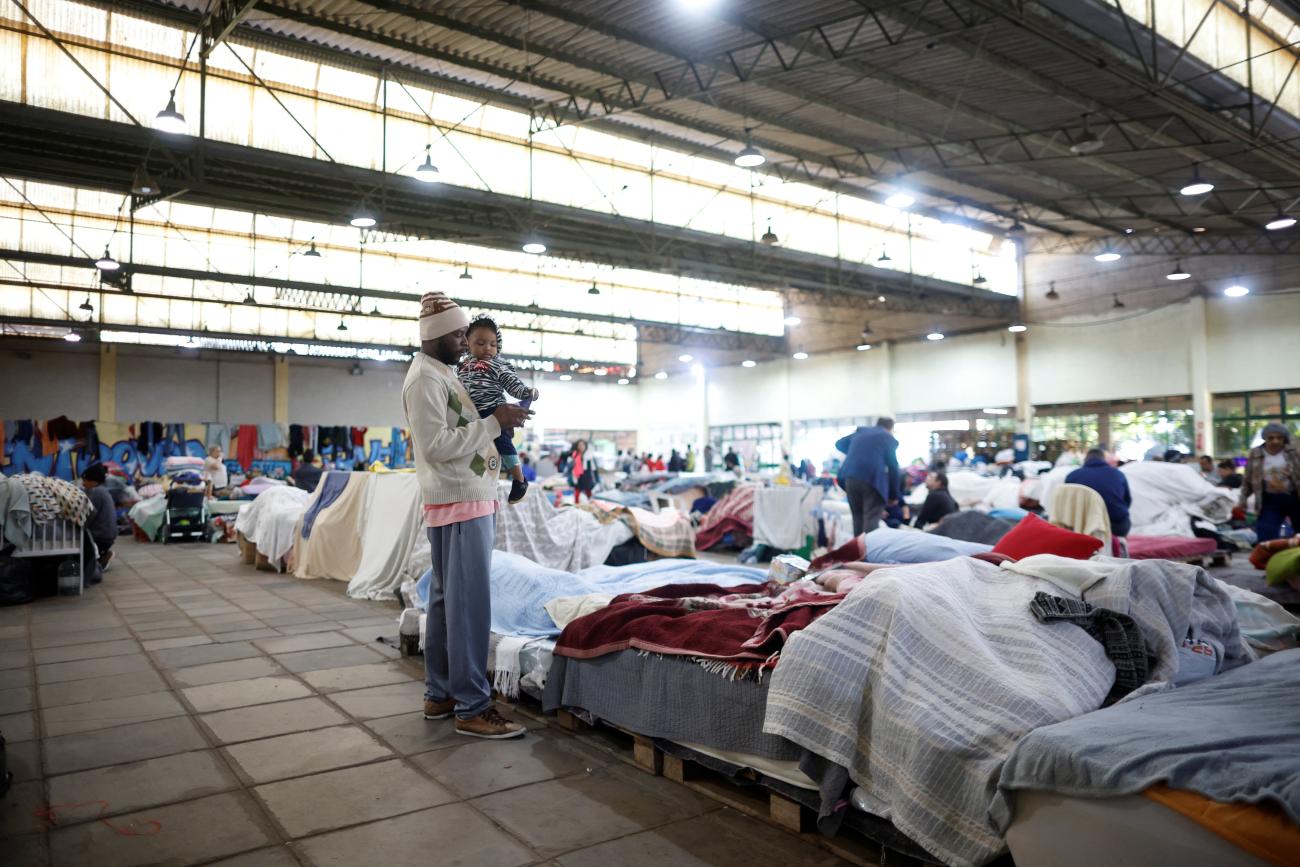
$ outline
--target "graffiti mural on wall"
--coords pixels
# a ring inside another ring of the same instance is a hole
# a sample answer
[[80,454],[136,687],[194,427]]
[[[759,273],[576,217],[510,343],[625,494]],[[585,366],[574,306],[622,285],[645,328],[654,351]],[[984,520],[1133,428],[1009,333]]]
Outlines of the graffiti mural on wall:
[[[39,421],[6,422],[3,449],[0,453],[0,472],[5,476],[33,472],[73,481],[91,464],[111,462],[121,466],[128,476],[156,477],[163,475],[166,458],[181,456],[204,458],[209,449],[203,439],[185,435],[185,429],[203,429],[202,425],[161,425],[169,435],[150,440],[137,436],[133,425],[83,423],[75,435],[57,436],[71,432]],[[395,470],[407,466],[407,440],[403,431],[392,429],[391,439],[369,438],[367,446],[347,444],[321,446],[318,454],[327,469],[353,469],[357,464],[371,465],[377,462]],[[253,449],[247,464],[253,473],[278,478],[287,476],[293,467],[287,448]],[[232,473],[245,473],[238,457],[238,437],[236,433],[225,453],[227,469]],[[116,437],[112,442],[102,441],[96,434],[97,429]],[[129,430],[129,435],[121,438],[120,433]]]

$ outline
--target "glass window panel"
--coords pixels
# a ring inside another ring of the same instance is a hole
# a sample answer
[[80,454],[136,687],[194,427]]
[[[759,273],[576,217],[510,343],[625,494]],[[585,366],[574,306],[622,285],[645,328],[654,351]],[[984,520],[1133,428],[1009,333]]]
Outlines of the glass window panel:
[[1262,418],[1273,419],[1280,418],[1282,414],[1281,392],[1267,391],[1269,392],[1256,392],[1248,395],[1248,401],[1249,413],[1252,418]]

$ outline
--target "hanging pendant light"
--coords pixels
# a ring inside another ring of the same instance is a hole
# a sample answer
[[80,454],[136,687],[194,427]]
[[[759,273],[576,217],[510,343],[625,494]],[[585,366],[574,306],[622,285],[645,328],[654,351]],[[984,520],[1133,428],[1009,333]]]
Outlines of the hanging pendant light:
[[359,228],[369,228],[377,225],[377,218],[371,209],[363,202],[359,209],[354,212],[349,221],[352,226]]
[[134,195],[141,196],[155,195],[161,192],[161,188],[157,181],[151,176],[148,173],[144,166],[139,166],[134,172],[131,191]]
[[601,294],[599,289],[597,286],[595,281],[593,280],[591,287],[587,290],[587,294],[592,295],[597,295]]
[[1008,326],[1008,331],[1012,333],[1022,333],[1028,330],[1026,325],[1022,322],[1016,321]]
[[1045,296],[1048,299],[1053,301],[1058,300],[1060,296],[1055,287],[1055,281],[1051,281],[1049,285],[1049,289]]
[[345,332],[349,330],[343,318],[341,318],[339,323],[335,331],[341,332]]
[[1101,149],[1104,145],[1103,140],[1089,129],[1088,115],[1086,113],[1082,116],[1083,122],[1083,129],[1080,135],[1070,146],[1071,152],[1077,155],[1085,155],[1093,153]]
[[110,255],[108,247],[106,246],[103,255],[95,261],[95,265],[99,270],[107,272],[115,271],[120,268],[120,264]]
[[322,258],[322,254],[317,250],[314,240],[310,242],[308,250],[301,254],[305,257],[312,258]]
[[871,349],[871,343],[861,343],[854,348],[858,351],[866,351]]
[[415,177],[419,180],[426,183],[435,183],[441,180],[439,169],[431,162],[431,144],[426,144],[424,161],[415,171]]
[[170,92],[168,103],[165,108],[155,116],[154,127],[160,131],[172,134],[186,133],[187,129],[185,118],[177,109],[175,99],[175,89]]
[[1126,307],[1126,306],[1118,297],[1117,293],[1113,293],[1113,298],[1112,309],[1122,309]]
[[756,366],[756,362],[750,359],[745,359],[747,360],[742,361],[742,367],[748,368],[752,368]]
[[881,254],[877,259],[875,264],[882,267],[886,264],[891,262],[892,260],[889,256],[886,250],[882,248]]
[[529,234],[525,239],[522,245],[523,252],[536,255],[544,254],[547,250],[547,246],[541,238],[534,232]]
[[1190,181],[1180,189],[1180,194],[1186,196],[1192,196],[1201,195],[1211,191],[1216,187],[1213,183],[1203,180],[1199,174],[1199,164],[1194,164],[1192,177]]
[[945,337],[943,332],[937,328],[926,335],[927,340],[932,341],[942,341]]
[[1026,227],[1016,219],[1007,230],[1007,234],[1012,237],[1015,238],[1023,237],[1026,232]]
[[988,283],[987,278],[984,277],[981,272],[977,270],[975,276],[973,280],[973,285],[982,285]]
[[1233,298],[1242,297],[1249,294],[1250,290],[1246,286],[1238,284],[1234,284],[1224,289],[1223,295]]
[[467,262],[464,266],[464,271],[460,274],[458,279],[463,280],[472,280],[474,276],[470,273]]
[[1266,230],[1274,231],[1289,228],[1297,224],[1296,217],[1292,217],[1280,211],[1275,218],[1274,218],[1265,225]]
[[89,294],[84,301],[79,305],[78,309],[89,312],[93,312],[93,307]]
[[760,242],[766,245],[771,246],[778,243],[778,236],[772,231],[770,218],[767,223],[767,229],[760,238]]
[[898,192],[891,195],[885,199],[885,204],[890,207],[897,209],[906,209],[915,203],[915,198],[907,192]]
[[766,162],[766,158],[762,152],[754,146],[750,138],[751,128],[745,128],[746,143],[743,149],[734,157],[734,164],[739,167],[746,168],[755,168],[762,165]]
[[246,305],[256,305],[256,299],[253,290],[250,288],[247,294],[242,303]]
[[1181,262],[1176,262],[1174,269],[1166,275],[1166,279],[1172,281],[1180,281],[1190,278],[1190,273],[1181,268]]
[[70,330],[63,335],[63,339],[68,342],[74,343],[83,340],[79,332]]
[[196,337],[191,334],[180,344],[181,348],[192,350],[198,349],[200,348],[200,344]]
[[1122,254],[1118,252],[1112,247],[1108,245],[1104,250],[1093,257],[1095,261],[1103,263],[1116,261],[1122,258]]

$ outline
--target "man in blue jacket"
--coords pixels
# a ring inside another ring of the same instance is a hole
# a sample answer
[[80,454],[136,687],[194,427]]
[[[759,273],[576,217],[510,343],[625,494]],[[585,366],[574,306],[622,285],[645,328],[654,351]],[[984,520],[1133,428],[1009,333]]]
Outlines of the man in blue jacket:
[[846,492],[851,512],[855,536],[876,529],[887,506],[897,502],[900,476],[896,453],[899,442],[892,436],[893,418],[881,417],[875,427],[859,427],[854,433],[839,440],[835,447],[846,455],[837,477],[840,485]]
[[1097,492],[1104,502],[1110,519],[1112,534],[1117,537],[1127,537],[1131,528],[1130,511],[1132,499],[1127,479],[1122,472],[1108,463],[1104,451],[1099,448],[1093,448],[1086,453],[1083,466],[1071,472],[1065,479],[1065,483],[1083,485]]

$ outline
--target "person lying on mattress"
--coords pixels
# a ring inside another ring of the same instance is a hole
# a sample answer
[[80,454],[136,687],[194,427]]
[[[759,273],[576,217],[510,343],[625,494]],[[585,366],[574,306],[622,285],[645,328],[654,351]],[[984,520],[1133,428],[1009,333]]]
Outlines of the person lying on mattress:
[[411,435],[432,560],[432,578],[428,598],[425,652],[426,687],[423,716],[432,720],[456,717],[455,730],[462,735],[492,739],[522,736],[523,727],[504,718],[493,705],[486,673],[491,622],[490,579],[500,458],[492,442],[504,429],[522,425],[533,413],[522,407],[503,403],[482,419],[453,368],[468,349],[468,315],[440,291],[422,297],[419,324],[421,348],[414,356],[402,389],[403,406]]

